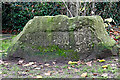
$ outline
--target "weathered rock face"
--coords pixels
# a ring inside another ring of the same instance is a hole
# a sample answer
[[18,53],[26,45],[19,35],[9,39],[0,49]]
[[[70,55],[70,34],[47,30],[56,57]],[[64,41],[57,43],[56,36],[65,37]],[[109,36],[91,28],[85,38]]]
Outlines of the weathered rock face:
[[[104,55],[112,52],[110,52],[115,45],[115,41],[109,37],[109,36],[105,29],[103,20],[102,19],[100,16],[80,16],[72,18],[68,18],[68,17],[63,15],[60,15],[56,16],[36,16],[31,20],[27,23],[22,32],[13,40],[13,44],[8,50],[8,57],[20,57],[29,60],[39,59],[47,57],[46,59],[49,57],[51,60],[50,55],[58,55],[57,52],[60,52],[58,53],[66,56],[66,58],[81,59],[92,58],[90,59],[96,58],[96,56]],[[48,55],[50,56],[45,56]]]

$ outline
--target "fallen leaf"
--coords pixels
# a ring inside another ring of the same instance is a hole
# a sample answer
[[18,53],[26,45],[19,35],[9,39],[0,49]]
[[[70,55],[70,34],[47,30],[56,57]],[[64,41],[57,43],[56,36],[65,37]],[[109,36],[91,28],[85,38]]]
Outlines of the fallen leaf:
[[49,64],[43,64],[48,67],[49,66],[51,65]]
[[75,66],[74,65],[70,66],[74,68]]
[[99,62],[106,62],[104,61],[106,60],[103,59],[99,60]]
[[19,60],[18,63],[19,65],[23,63],[25,61],[23,60]]
[[103,65],[102,68],[108,68],[108,65]]
[[87,77],[87,72],[83,73],[82,72],[81,77]]
[[33,68],[34,66],[34,68],[38,66],[36,65],[32,65]]
[[29,70],[25,70],[25,72],[29,72]]
[[69,61],[68,64],[77,64],[79,62],[75,62]]
[[57,62],[53,62],[54,66],[56,63]]
[[49,76],[53,73],[51,71],[47,71],[49,72],[45,73],[46,76]]
[[23,63],[24,60],[19,60],[19,63]]
[[40,68],[43,68],[43,65],[41,65]]
[[105,70],[108,68],[103,68]]
[[91,62],[92,64],[92,61],[91,61],[86,63],[88,66],[92,66]]
[[0,59],[0,64],[4,64],[5,63],[1,60]]
[[62,73],[64,72],[61,70],[57,72]]
[[36,70],[40,70],[40,68],[35,68]]
[[41,75],[37,75],[36,78],[42,78],[42,76]]
[[26,72],[22,71],[24,72],[18,72],[18,74],[26,75],[28,73]]
[[34,64],[34,62],[30,62],[27,64],[23,64],[24,67],[30,66]]
[[118,61],[118,59],[114,59],[114,61]]
[[72,68],[68,66],[67,68],[70,69]]
[[30,62],[27,64],[31,65],[35,64],[35,62]]
[[94,77],[95,76],[99,75],[97,73],[93,73]]
[[115,64],[111,64],[112,67],[115,67],[117,65]]
[[6,66],[11,63],[4,63],[5,67]]
[[29,64],[23,64],[24,67],[29,66]]
[[45,73],[46,76],[50,76],[52,74],[49,73]]
[[109,76],[108,75],[107,73],[104,73],[100,76],[105,77]]

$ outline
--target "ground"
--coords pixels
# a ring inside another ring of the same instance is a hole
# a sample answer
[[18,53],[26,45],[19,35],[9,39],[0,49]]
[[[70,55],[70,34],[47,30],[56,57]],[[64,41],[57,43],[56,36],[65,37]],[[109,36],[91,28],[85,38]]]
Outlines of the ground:
[[[108,57],[110,58],[105,58],[105,62],[101,63],[96,60],[92,61],[92,64],[90,60],[90,62],[78,62],[78,64],[68,64],[69,61],[59,62],[61,61],[53,61],[45,63],[33,62],[26,63],[25,61],[23,62],[22,61],[23,60],[15,61],[16,60],[12,61],[4,61],[2,62],[1,60],[1,64],[0,67],[2,68],[2,72],[1,74],[3,78],[37,78],[38,76],[42,76],[44,78],[82,78],[82,74],[87,72],[87,75],[86,73],[85,77],[90,78],[120,78],[120,73],[118,69],[120,68],[119,63],[118,65],[118,61],[120,62],[118,59],[118,57]],[[108,65],[108,67],[106,68],[102,68],[103,65]],[[19,63],[21,62],[23,63]]]
[[[2,78],[85,78],[83,77],[90,78],[115,78],[120,79],[120,70],[119,72],[120,66],[120,60],[118,56],[113,56],[105,58],[102,60],[103,59],[98,59],[87,62],[78,60],[76,61],[72,64],[67,64],[70,62],[67,60],[55,60],[47,62],[26,62],[25,60],[21,59],[14,59],[10,61],[9,60],[4,61],[0,60],[0,66],[1,70],[0,72],[0,76],[2,76]],[[7,38],[7,40],[3,40],[2,45],[3,50],[0,51],[1,53],[5,55],[4,51],[5,52],[6,51],[10,44],[11,38]]]

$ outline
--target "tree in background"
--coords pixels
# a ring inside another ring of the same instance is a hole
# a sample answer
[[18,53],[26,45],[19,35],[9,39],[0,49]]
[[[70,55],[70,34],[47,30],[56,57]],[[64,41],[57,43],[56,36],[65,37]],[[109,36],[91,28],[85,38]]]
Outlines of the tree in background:
[[53,16],[61,14],[62,15],[66,15],[66,10],[63,3],[59,2],[55,3],[56,2],[12,2],[6,3],[6,2],[2,4],[2,25],[3,31],[7,29],[9,33],[9,29],[10,30],[14,31],[13,30],[21,31],[27,22],[35,16]]
[[98,3],[92,2],[71,2],[73,1],[65,3],[64,0],[63,1],[65,5],[66,3],[67,7],[66,6],[67,10],[67,16],[71,17],[80,16],[85,16],[98,15],[102,17],[103,19],[110,18],[114,19],[116,23],[116,25],[119,25],[120,20],[119,13],[120,13],[119,6],[120,6],[119,2],[96,2]]
[[119,6],[119,2],[96,2],[98,3],[92,2],[78,2],[79,1],[77,0],[77,2],[65,2],[66,1],[62,0],[63,2],[15,2],[3,3],[2,6],[2,27],[3,29],[7,29],[21,31],[27,22],[35,16],[49,16],[62,15],[66,15],[70,17],[80,16],[84,16],[99,15],[104,19],[109,18],[111,17],[116,23],[116,25],[119,25],[119,19],[120,21],[119,12],[120,14]]

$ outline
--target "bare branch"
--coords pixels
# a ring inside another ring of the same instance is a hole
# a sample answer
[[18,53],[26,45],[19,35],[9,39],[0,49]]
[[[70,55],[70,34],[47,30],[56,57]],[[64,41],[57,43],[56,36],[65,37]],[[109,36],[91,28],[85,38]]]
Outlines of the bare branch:
[[68,8],[68,7],[65,2],[66,1],[62,0],[67,9],[67,10],[70,14],[71,17],[73,17],[72,13],[71,12]]
[[78,16],[79,7],[79,3],[78,0],[77,0],[76,5],[76,16]]
[[[85,8],[83,15],[86,16],[86,10]],[[85,1],[84,6],[86,9],[86,3]]]

